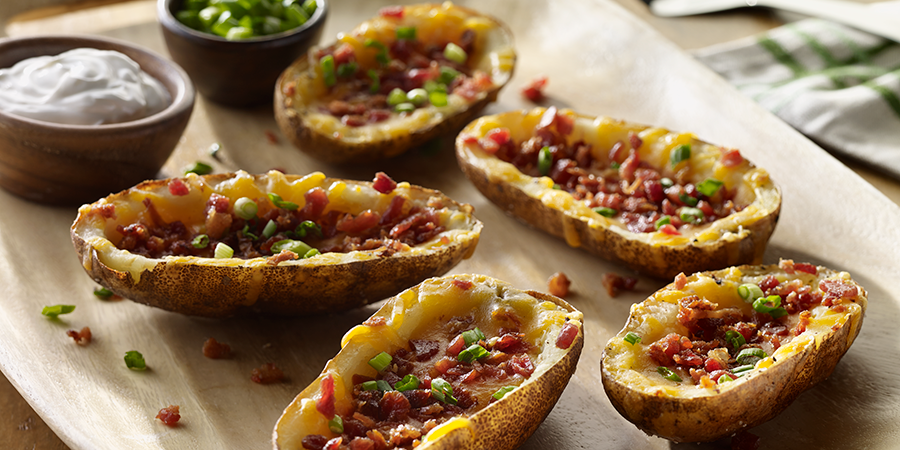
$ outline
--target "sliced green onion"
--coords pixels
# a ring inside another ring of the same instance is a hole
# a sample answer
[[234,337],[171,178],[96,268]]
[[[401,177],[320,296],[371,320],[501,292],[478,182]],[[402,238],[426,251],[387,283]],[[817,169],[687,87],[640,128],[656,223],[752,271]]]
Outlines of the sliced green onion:
[[681,220],[686,223],[698,224],[702,222],[705,216],[703,212],[699,208],[686,207],[682,207],[679,212]]
[[667,215],[657,220],[654,225],[655,229],[658,230],[663,226],[669,224],[671,224],[671,217]]
[[428,99],[428,92],[424,89],[420,88],[416,88],[409,91],[406,95],[409,101],[414,105],[419,106],[425,103]]
[[295,230],[295,232],[299,237],[303,238],[307,236],[310,231],[314,232],[319,238],[323,237],[321,227],[314,222],[309,220],[305,220],[299,224]]
[[466,331],[462,333],[462,335],[465,345],[469,346],[478,342],[482,340],[486,339],[484,333],[477,327],[472,330]]
[[739,377],[744,375],[756,367],[752,364],[746,364],[748,365],[744,365],[738,366],[732,369],[731,370],[732,373]]
[[746,348],[740,351],[735,358],[738,364],[745,365],[743,364],[751,365],[755,365],[760,360],[768,357],[764,350],[754,347],[752,348]]
[[295,4],[291,4],[286,7],[284,12],[287,20],[292,28],[305,24],[309,18],[309,14],[299,5]]
[[285,201],[278,195],[273,193],[269,193],[268,197],[273,204],[278,208],[290,210],[297,210],[299,207],[299,205],[293,202]]
[[543,146],[539,152],[538,157],[538,168],[541,175],[545,176],[549,174],[553,161],[553,156],[548,146]]
[[320,254],[319,250],[315,248],[312,248],[303,255],[302,256],[303,259],[311,258],[312,257]]
[[738,295],[742,298],[744,302],[749,303],[753,303],[755,300],[764,296],[764,293],[758,285],[750,283],[746,284],[743,284],[738,287]]
[[311,17],[317,8],[317,4],[316,0],[305,0],[301,6],[303,9],[307,14],[307,15]]
[[[383,65],[388,64],[389,60],[387,53],[387,49],[384,44],[376,40],[369,38],[364,42],[364,46],[368,48],[375,48],[379,51],[376,56],[376,60]],[[369,73],[370,79],[375,71],[370,68]]]
[[615,161],[610,164],[610,168],[613,169],[618,170],[621,166],[621,164]]
[[[781,307],[781,297],[778,295],[771,295],[765,298],[761,297],[756,299],[753,303],[753,308],[756,312],[769,314],[776,319],[788,314],[786,310]],[[770,303],[773,306],[769,306]]]
[[692,196],[688,195],[684,193],[680,193],[682,194],[679,194],[679,199],[684,203],[692,207],[697,205],[699,201],[698,199]]
[[208,247],[210,240],[207,234],[202,234],[197,236],[193,239],[191,243],[194,248],[202,249]]
[[245,224],[241,232],[246,237],[253,240],[258,240],[258,236],[257,236],[249,231],[249,224]]
[[683,380],[677,374],[666,367],[662,366],[657,367],[657,372],[666,379],[671,381],[680,382]]
[[252,28],[245,27],[241,26],[237,26],[229,29],[226,33],[225,39],[230,41],[239,40],[250,38],[256,36]]
[[428,80],[424,83],[423,88],[427,91],[425,92],[431,93],[437,91],[445,93],[447,92],[447,87],[445,84],[436,82],[432,80]]
[[198,161],[192,165],[185,168],[184,171],[185,174],[192,173],[199,175],[204,175],[212,173],[213,169],[210,165]]
[[264,228],[262,233],[263,237],[268,238],[269,238],[274,235],[277,230],[277,225],[275,221],[273,220],[269,220]]
[[431,383],[432,396],[445,403],[456,405],[458,400],[453,397],[453,389],[449,382],[441,378],[434,378]]
[[358,70],[358,65],[355,61],[351,61],[346,63],[340,64],[337,68],[337,75],[340,77],[349,77],[355,74]]
[[594,212],[608,218],[614,217],[618,212],[617,210],[612,208],[606,207],[597,207],[592,209]]
[[328,423],[329,429],[334,433],[339,435],[342,434],[344,429],[342,419],[339,415],[335,414],[335,415]]
[[127,368],[134,370],[146,370],[146,363],[141,353],[137,351],[128,351],[125,353],[124,360]]
[[690,144],[681,144],[673,149],[670,155],[670,162],[672,167],[674,167],[683,161],[688,160],[691,156],[691,148]]
[[555,183],[554,184],[552,188],[552,189],[557,190],[562,190],[562,188],[559,184]]
[[377,380],[371,380],[371,381],[367,381],[362,383],[361,385],[363,389],[363,390],[368,391],[378,390]]
[[392,360],[391,355],[385,352],[381,352],[369,361],[369,365],[373,367],[377,372],[381,372],[391,364]]
[[470,363],[476,360],[489,356],[489,352],[478,344],[474,344],[462,351],[458,355],[458,361],[466,363]]
[[247,197],[241,197],[235,202],[234,207],[234,213],[239,217],[245,220],[249,220],[255,217],[258,211],[258,206],[254,201]]
[[406,93],[402,89],[398,88],[394,88],[389,94],[387,98],[387,103],[391,106],[395,106],[402,103],[408,102],[408,98]]
[[335,64],[333,55],[327,55],[322,57],[319,61],[320,66],[323,74],[323,80],[326,86],[330,87],[335,85],[336,83]]
[[380,79],[377,73],[374,69],[369,69],[367,73],[368,76],[372,82],[370,86],[370,93],[377,93],[380,89]]
[[429,93],[429,102],[436,107],[440,107],[447,106],[448,102],[448,96],[446,92],[443,92],[436,90]]
[[96,288],[93,290],[93,294],[98,298],[104,300],[110,299],[114,294],[112,291],[103,287],[99,287],[101,288]]
[[501,388],[493,394],[492,395],[493,398],[497,400],[501,400],[505,395],[514,390],[518,386],[506,386]]
[[735,380],[727,374],[723,374],[717,379],[717,384],[722,384],[726,382],[730,382]]
[[725,340],[736,350],[747,343],[744,337],[741,333],[734,330],[728,330],[725,336]]
[[467,54],[464,49],[452,42],[447,44],[445,48],[443,53],[446,58],[451,61],[455,62],[459,64],[464,64],[467,59]]
[[441,66],[440,69],[439,82],[449,86],[456,77],[460,75],[460,72],[456,70],[451,67],[445,66]]
[[394,389],[401,392],[411,390],[418,389],[420,384],[420,380],[416,376],[411,374],[408,374],[403,377],[404,378],[395,384]]
[[219,242],[216,246],[214,252],[214,257],[217,259],[227,259],[233,257],[234,251],[231,247],[226,244]]
[[44,306],[42,310],[41,314],[50,318],[56,318],[60,315],[65,314],[69,314],[75,310],[75,305],[61,305]]
[[416,39],[416,27],[397,27],[396,31],[396,35],[397,39],[406,40],[412,40]]
[[673,186],[674,182],[669,178],[664,177],[659,180],[660,183],[663,188],[668,188]]
[[387,381],[383,380],[377,380],[376,382],[378,390],[382,391],[383,392],[387,392],[393,390],[393,389]]
[[628,332],[623,339],[627,342],[632,345],[634,345],[640,342],[641,341],[641,337],[637,334],[633,332]]
[[271,247],[271,251],[273,255],[279,253],[283,250],[287,250],[292,252],[299,256],[303,256],[313,248],[301,240],[284,239],[274,243]]
[[406,113],[415,111],[416,108],[414,104],[409,102],[404,102],[406,103],[401,103],[395,106],[395,111],[399,113]]
[[724,183],[721,181],[714,178],[708,178],[700,183],[696,185],[697,190],[708,197],[712,197],[722,186]]

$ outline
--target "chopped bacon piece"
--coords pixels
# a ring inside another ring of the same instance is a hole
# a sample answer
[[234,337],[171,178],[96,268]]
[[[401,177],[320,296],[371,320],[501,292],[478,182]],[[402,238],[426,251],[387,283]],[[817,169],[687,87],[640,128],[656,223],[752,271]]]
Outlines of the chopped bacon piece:
[[566,297],[569,293],[570,281],[565,274],[561,272],[557,272],[548,279],[548,289],[551,294],[558,297]]
[[179,178],[172,178],[167,185],[169,193],[175,196],[183,196],[189,194],[189,187]]
[[106,203],[108,204],[96,205],[92,206],[90,212],[91,214],[95,214],[105,218],[115,218],[115,204]]
[[507,128],[497,128],[489,130],[484,137],[490,140],[501,146],[507,144],[510,140],[510,130]]
[[319,396],[316,400],[316,409],[327,418],[330,419],[335,415],[335,397],[334,393],[335,389],[333,376],[330,374],[323,378],[320,384]]
[[157,414],[156,418],[162,421],[166,425],[171,427],[175,426],[181,417],[179,413],[180,408],[179,405],[170,405],[163,408]]
[[637,150],[638,149],[643,145],[643,141],[637,134],[633,132],[629,132],[629,141],[633,149]]
[[410,402],[400,391],[389,391],[384,393],[381,402],[382,412],[386,414],[389,421],[405,421],[410,409]]
[[530,358],[527,354],[523,354],[519,355],[515,355],[510,359],[508,363],[509,365],[515,373],[527,378],[533,373],[535,369],[533,364]]
[[474,285],[471,281],[454,279],[452,282],[453,285],[464,291],[465,291],[469,289]]
[[795,271],[798,271],[811,274],[813,275],[817,275],[817,268],[815,265],[806,263],[794,263],[793,267]]
[[220,343],[214,338],[210,337],[203,345],[202,350],[204,356],[211,359],[226,359],[231,357],[231,349],[228,344]]
[[91,342],[92,338],[92,333],[89,327],[84,327],[79,331],[73,330],[69,330],[65,333],[70,337],[72,337],[77,344],[82,346],[86,346]]
[[269,130],[265,130],[265,132],[264,133],[269,144],[273,145],[277,145],[279,142],[279,140],[277,136],[273,131]]
[[683,290],[687,283],[687,278],[684,273],[680,273],[675,277],[674,281],[675,287],[678,290]]
[[674,225],[670,224],[665,224],[659,228],[659,231],[663,232],[664,234],[671,235],[680,235],[680,232],[676,229]]
[[736,167],[743,163],[744,159],[740,153],[740,151],[736,149],[722,149],[721,161],[724,166],[729,168]]
[[404,15],[404,11],[403,6],[388,6],[380,9],[378,14],[383,17],[388,17],[393,18],[402,19]]
[[418,361],[425,361],[431,358],[438,353],[440,349],[440,345],[437,341],[427,340],[410,340],[410,344],[415,354],[415,359]]
[[383,326],[387,324],[387,319],[383,316],[374,316],[367,319],[363,322],[363,325],[374,327]]
[[785,271],[785,273],[790,274],[794,274],[794,264],[793,260],[787,259],[781,259],[779,262],[779,268]]
[[841,280],[835,279],[828,279],[820,281],[818,288],[824,292],[826,300],[831,299],[850,299],[858,296],[858,290],[856,286],[850,285],[845,283]]
[[304,198],[306,203],[300,211],[300,216],[308,220],[314,220],[319,218],[329,202],[327,195],[324,189],[317,187],[311,189],[304,194]]
[[383,172],[377,172],[374,180],[373,181],[373,188],[377,191],[382,194],[387,194],[391,192],[396,188],[397,184],[394,180],[391,179],[388,175]]
[[578,334],[578,327],[574,325],[570,322],[566,322],[563,327],[556,341],[556,347],[563,349],[567,349],[571,346]]
[[713,358],[707,358],[704,363],[704,370],[709,373],[719,371],[724,369],[721,363],[717,360]]
[[345,215],[337,224],[335,228],[339,231],[350,233],[359,233],[376,226],[380,222],[381,218],[378,214],[371,210],[365,210],[355,217],[349,214]]
[[774,275],[769,275],[762,280],[758,285],[763,292],[767,294],[769,293],[769,291],[777,287],[780,283]]
[[680,335],[676,333],[671,333],[666,336],[651,344],[648,349],[648,356],[661,365],[667,366],[671,366],[675,363],[673,357],[684,350],[692,348],[692,344],[689,338]]
[[328,441],[323,448],[323,450],[339,450],[341,445],[343,441],[343,437],[339,436]]
[[546,85],[548,81],[548,77],[544,75],[538,75],[531,80],[522,90],[522,94],[528,99],[533,102],[539,102],[544,99],[543,89]]
[[630,291],[634,289],[637,282],[637,278],[631,277],[624,277],[615,273],[610,272],[602,275],[601,279],[601,283],[606,289],[609,296],[614,298],[623,291]]
[[302,439],[301,444],[304,449],[311,450],[322,450],[328,441],[326,437],[322,435],[308,435]]
[[457,356],[465,347],[465,342],[462,335],[457,335],[450,343],[448,347],[447,352],[450,356]]
[[283,381],[284,377],[284,372],[273,363],[267,363],[257,368],[253,369],[251,376],[251,380],[260,384],[270,384]]
[[451,369],[458,365],[457,361],[453,358],[447,357],[443,357],[435,363],[435,369],[438,370],[441,374],[445,374]]
[[465,144],[473,144],[478,142],[478,137],[474,135],[468,134],[460,134],[459,139]]
[[807,309],[799,313],[799,319],[796,327],[793,332],[795,336],[799,335],[806,331],[808,326],[810,322],[810,313]]
[[529,349],[529,345],[524,340],[524,333],[510,332],[502,335],[494,345],[494,350],[496,350],[507,353],[524,353]]
[[350,60],[354,58],[354,52],[353,48],[350,44],[344,43],[335,50],[333,55],[335,64],[337,67],[341,64],[349,62]]
[[266,264],[275,266],[282,262],[287,261],[299,259],[299,255],[291,251],[286,249],[282,249],[278,254],[266,258]]
[[356,437],[350,442],[349,446],[350,450],[375,450],[375,443],[371,439],[363,437]]

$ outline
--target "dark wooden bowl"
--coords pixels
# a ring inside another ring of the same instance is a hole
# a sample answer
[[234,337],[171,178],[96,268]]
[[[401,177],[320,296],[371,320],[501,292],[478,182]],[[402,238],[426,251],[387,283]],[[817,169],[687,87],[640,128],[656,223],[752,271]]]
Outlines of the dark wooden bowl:
[[275,82],[282,71],[312,46],[319,42],[328,11],[328,0],[317,0],[318,8],[304,25],[278,34],[238,41],[230,41],[218,36],[194,30],[180,23],[174,15],[184,0],[158,0],[158,17],[170,55],[190,76],[198,90],[204,97],[217,103],[232,106],[250,106],[273,102]]
[[121,52],[137,62],[143,70],[161,82],[171,96],[172,102],[166,109],[149,117],[122,123],[98,125],[69,125],[46,122],[10,114],[0,111],[0,187],[14,194],[35,202],[62,205],[87,203],[155,177],[174,149],[186,126],[194,105],[194,88],[186,73],[174,63],[150,51],[128,43],[107,38],[80,36],[38,36],[24,38],[0,39],[0,68],[7,68],[24,59],[45,55],[56,55],[72,49],[86,47]]

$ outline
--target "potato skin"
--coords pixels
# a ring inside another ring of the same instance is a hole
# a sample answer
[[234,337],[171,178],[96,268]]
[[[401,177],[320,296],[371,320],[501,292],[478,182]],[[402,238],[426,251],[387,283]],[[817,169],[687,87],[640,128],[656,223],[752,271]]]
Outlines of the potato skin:
[[[761,262],[768,240],[773,232],[779,218],[781,205],[780,192],[773,185],[772,190],[778,201],[767,205],[768,210],[765,216],[754,222],[742,225],[747,234],[740,239],[718,239],[713,243],[670,245],[660,243],[652,245],[630,237],[633,233],[612,231],[610,226],[591,226],[589,219],[583,216],[576,216],[544,204],[541,199],[530,195],[497,174],[491,173],[478,164],[462,138],[466,134],[474,134],[470,124],[459,136],[456,142],[457,159],[461,169],[481,193],[508,214],[529,225],[556,237],[572,242],[590,253],[644,274],[662,279],[671,279],[680,272],[689,273],[750,263],[757,264]],[[512,112],[497,115],[510,123],[516,120],[508,118],[525,112]],[[574,114],[582,119],[587,116]]]
[[[279,77],[276,83],[274,105],[275,116],[278,126],[293,145],[316,159],[333,164],[363,164],[400,155],[411,148],[422,145],[436,137],[459,130],[465,124],[472,120],[491,102],[495,101],[500,90],[512,76],[514,67],[509,68],[506,78],[500,83],[496,83],[480,98],[463,108],[444,115],[443,119],[438,122],[429,122],[418,128],[406,130],[388,139],[372,138],[357,142],[349,142],[331,133],[322,132],[309,124],[308,111],[316,106],[317,98],[305,98],[300,95],[292,95],[294,85],[300,80],[304,83],[309,83],[312,79],[310,72],[310,56],[304,55],[289,66]],[[493,18],[463,7],[452,5],[454,9],[466,12],[471,16],[479,16],[488,20],[504,34],[511,48],[512,35],[507,26]],[[426,6],[441,8],[440,3]],[[514,62],[515,54],[509,51]]]
[[[422,253],[400,252],[392,256],[349,261],[338,264],[283,264],[276,265],[243,263],[236,265],[213,264],[209,257],[186,260],[155,259],[152,270],[143,270],[137,283],[128,271],[108,266],[98,255],[98,249],[84,238],[84,217],[89,209],[85,209],[73,225],[70,234],[78,256],[89,276],[98,283],[121,296],[143,304],[189,315],[212,317],[226,317],[249,312],[289,315],[300,315],[340,311],[361,306],[387,297],[426,278],[443,274],[474,252],[482,224],[475,219],[474,232],[469,238]],[[130,191],[167,189],[167,179],[146,182],[106,198],[108,203],[127,198]],[[439,197],[447,206],[471,215],[473,209],[470,205],[457,203],[437,191],[411,186],[412,191]],[[225,174],[204,177],[210,183],[220,182],[234,175]],[[340,180],[345,182],[365,185],[369,183]],[[265,179],[266,175],[257,175],[256,179]],[[326,183],[339,180],[326,179]]]
[[[827,378],[858,335],[867,302],[865,289],[854,283],[860,293],[855,302],[862,307],[857,318],[850,316],[838,329],[831,329],[823,335],[817,349],[814,343],[806,345],[799,351],[779,360],[764,370],[757,370],[744,382],[719,392],[718,387],[711,395],[686,398],[670,396],[660,392],[655,395],[632,387],[615,376],[610,369],[612,359],[615,355],[614,340],[621,340],[637,321],[635,307],[624,329],[612,338],[605,350],[601,364],[603,385],[610,400],[617,411],[643,431],[677,442],[707,442],[730,436],[768,421],[786,409],[802,392]],[[745,272],[773,270],[776,266],[742,266],[737,268]],[[820,279],[836,273],[819,266]],[[698,274],[702,276],[720,276],[724,271]],[[672,283],[664,289],[674,288]]]

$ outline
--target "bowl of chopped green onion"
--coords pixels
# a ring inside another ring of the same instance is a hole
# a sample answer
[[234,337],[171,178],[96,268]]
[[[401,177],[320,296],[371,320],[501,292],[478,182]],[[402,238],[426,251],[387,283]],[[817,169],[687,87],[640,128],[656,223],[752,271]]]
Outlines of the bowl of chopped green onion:
[[188,73],[199,93],[207,99],[221,104],[233,106],[249,106],[272,102],[276,79],[287,66],[319,41],[328,11],[327,0],[158,0],[158,15],[167,47],[172,58]]

